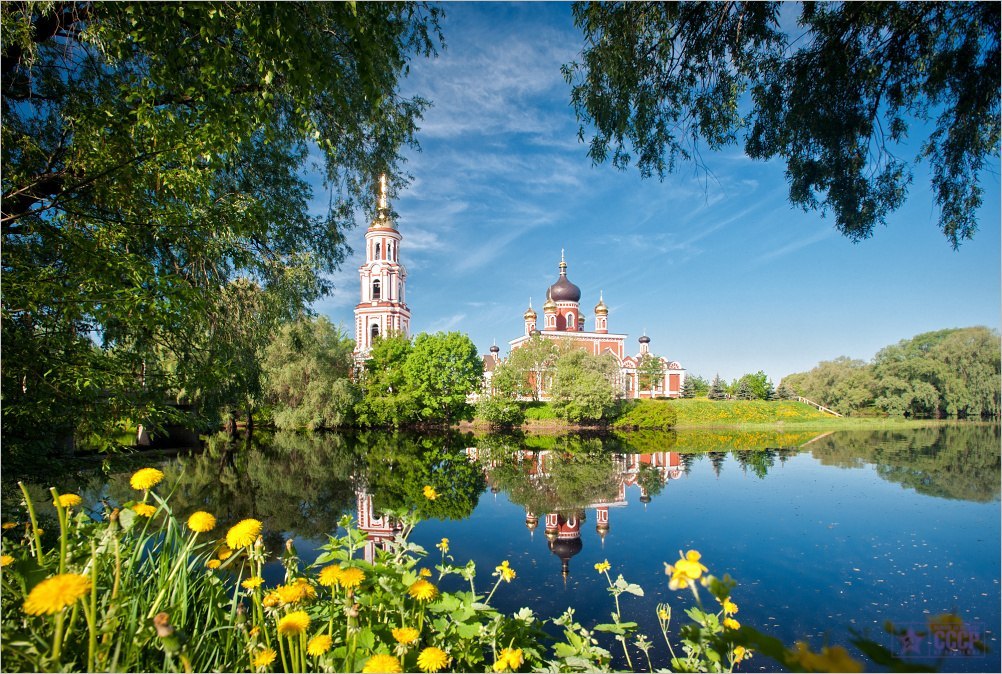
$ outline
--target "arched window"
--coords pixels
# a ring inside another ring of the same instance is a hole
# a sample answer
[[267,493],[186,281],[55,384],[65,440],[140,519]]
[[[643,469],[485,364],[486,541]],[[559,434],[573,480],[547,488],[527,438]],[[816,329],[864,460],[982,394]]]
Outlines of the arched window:
[[393,255],[393,244],[388,242],[387,247],[387,259],[391,261],[393,261],[394,260]]
[[379,260],[380,256],[381,248],[381,244],[377,242],[375,245],[375,251],[374,258]]
[[566,321],[566,325],[568,330],[573,331],[576,327],[576,323],[575,316],[573,312],[567,314]]
[[556,326],[556,318],[554,315],[550,315],[548,316],[547,317],[547,327],[551,328]]
[[378,324],[372,324],[370,332],[370,344],[374,342],[379,335],[379,328]]
[[381,287],[380,280],[373,280],[372,289],[372,299],[377,300],[381,299]]

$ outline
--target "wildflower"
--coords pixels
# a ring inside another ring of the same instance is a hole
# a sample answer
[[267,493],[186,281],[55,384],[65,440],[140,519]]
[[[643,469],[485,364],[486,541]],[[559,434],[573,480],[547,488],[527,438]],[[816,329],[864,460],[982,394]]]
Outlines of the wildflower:
[[260,627],[258,626],[254,626],[250,629],[249,633],[249,637],[252,638],[256,638],[260,633]]
[[665,608],[659,608],[657,611],[657,615],[659,619],[663,622],[667,622],[670,618],[670,612]]
[[358,587],[365,578],[365,574],[360,568],[354,567],[349,567],[342,570],[338,581],[340,585],[348,589],[352,589]]
[[740,628],[740,623],[736,620],[727,616],[722,622],[723,626],[729,629],[735,630]]
[[670,575],[669,588],[673,590],[688,587],[689,583],[699,578],[703,573],[709,570],[698,561],[701,557],[700,553],[694,550],[689,550],[683,557],[680,551],[680,558],[674,566],[666,565],[666,573]]
[[252,667],[265,667],[273,663],[276,657],[276,653],[274,649],[269,648],[265,648],[254,657],[252,661]]
[[444,537],[443,536],[440,543],[435,546],[444,554],[447,554],[449,551],[449,539]]
[[224,561],[233,555],[233,550],[229,547],[225,545],[219,547],[216,551],[216,555],[220,561]]
[[281,599],[276,591],[271,591],[263,598],[262,602],[264,607],[268,608],[272,608],[281,604],[282,600]]
[[311,620],[309,615],[304,611],[294,611],[284,616],[278,621],[277,628],[278,634],[282,636],[295,636],[304,633],[307,629]]
[[[82,499],[79,495],[73,494],[63,494],[58,497],[58,501],[58,505],[64,508],[68,508],[78,506],[82,503]],[[53,505],[57,504],[54,500]]]
[[15,561],[15,558],[10,555],[4,554],[0,556],[0,568],[5,567],[11,564]]
[[234,549],[252,546],[262,530],[262,523],[258,520],[254,519],[244,519],[231,527],[226,535],[226,543],[230,548]]
[[604,562],[596,563],[594,566],[595,570],[600,573],[606,572],[611,568],[611,564],[606,560],[602,561]]
[[442,650],[436,647],[427,647],[420,652],[417,661],[418,667],[424,672],[436,672],[448,666],[451,658]]
[[723,599],[722,605],[723,611],[725,615],[734,615],[739,611],[738,606],[729,598]]
[[510,583],[516,576],[515,570],[510,567],[508,560],[504,560],[501,565],[495,568],[495,572],[499,574],[501,579]]
[[498,657],[493,667],[495,672],[502,672],[508,670],[516,671],[521,666],[524,660],[522,649],[515,649],[505,648]]
[[241,584],[243,588],[250,590],[255,589],[261,586],[263,582],[263,578],[259,576],[253,576],[244,580]]
[[363,673],[389,673],[393,674],[402,672],[401,664],[397,658],[391,655],[381,654],[377,654],[368,659],[362,670]]
[[798,663],[802,668],[810,671],[839,672],[853,673],[863,671],[862,664],[850,656],[844,647],[840,646],[828,647],[823,647],[820,654],[813,653],[804,641],[798,641],[795,645],[796,650],[787,653],[787,659],[792,663]]
[[331,636],[324,634],[320,634],[310,639],[307,645],[307,653],[312,656],[320,656],[328,652],[332,645],[332,640]]
[[425,485],[423,489],[423,493],[425,497],[429,500],[434,500],[438,498],[438,495],[436,491],[433,487],[429,485]]
[[151,517],[155,514],[157,509],[155,506],[145,503],[138,503],[133,506],[132,509],[136,514],[142,517]]
[[425,579],[419,579],[409,587],[408,592],[413,598],[419,601],[429,601],[437,596],[437,588]]
[[131,487],[136,490],[149,490],[157,484],[165,477],[162,471],[152,468],[143,468],[134,473],[130,480]]
[[316,590],[304,579],[301,578],[290,584],[280,586],[274,590],[273,594],[277,599],[277,603],[288,604],[292,604],[302,602],[316,597]]
[[739,645],[734,648],[732,657],[735,664],[739,663],[747,656],[747,651],[745,647]]
[[339,580],[341,575],[341,568],[337,565],[330,565],[321,569],[318,579],[320,584],[326,587],[330,587],[339,584]]
[[31,615],[56,614],[64,608],[73,604],[89,592],[91,587],[91,581],[85,576],[72,573],[65,573],[50,577],[42,581],[32,589],[25,601],[23,606],[25,613]]
[[[14,528],[18,526],[19,525],[15,522],[6,522],[2,524],[2,530],[9,530]],[[442,540],[447,541],[447,538]]]
[[432,576],[433,575],[431,570],[426,568],[421,568],[419,572],[420,577],[424,578],[428,578]]
[[210,513],[203,511],[197,511],[189,516],[187,522],[188,528],[197,533],[205,533],[212,530],[216,525],[216,518]]
[[410,627],[392,628],[392,635],[397,642],[403,644],[408,644],[414,642],[419,638],[420,634],[415,628]]
[[220,568],[221,564],[220,560],[216,559],[212,559],[207,561],[206,565],[209,569],[214,570]]

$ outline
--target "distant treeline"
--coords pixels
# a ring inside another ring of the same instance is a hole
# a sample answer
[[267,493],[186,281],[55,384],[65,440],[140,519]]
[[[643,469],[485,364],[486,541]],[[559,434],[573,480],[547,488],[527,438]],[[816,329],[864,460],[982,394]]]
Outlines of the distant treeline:
[[882,349],[870,363],[845,357],[823,362],[808,372],[792,374],[782,379],[781,386],[788,386],[799,394],[844,414],[857,416],[882,414],[920,418],[998,418],[1000,410],[1000,337],[997,331],[983,326],[925,333]]

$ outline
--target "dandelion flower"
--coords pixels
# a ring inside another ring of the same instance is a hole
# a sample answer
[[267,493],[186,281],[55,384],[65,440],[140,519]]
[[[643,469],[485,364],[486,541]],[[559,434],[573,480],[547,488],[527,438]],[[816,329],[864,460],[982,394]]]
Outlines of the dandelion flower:
[[423,489],[423,495],[429,500],[434,500],[438,498],[438,495],[436,491],[433,487],[429,485],[425,485]]
[[233,555],[233,550],[228,546],[224,545],[219,547],[216,551],[216,555],[220,561],[225,561]]
[[448,666],[450,658],[444,651],[436,647],[427,647],[419,654],[417,662],[420,669],[424,672],[437,672]]
[[428,578],[432,576],[433,575],[431,570],[426,568],[421,568],[419,572],[420,577],[424,578]]
[[273,663],[276,658],[276,653],[274,649],[269,648],[265,648],[254,657],[252,661],[252,666],[257,667],[265,667]]
[[320,634],[310,639],[307,645],[307,654],[313,656],[320,656],[328,652],[332,645],[332,640],[331,636],[324,634]]
[[[68,508],[78,506],[82,503],[82,499],[79,495],[73,494],[63,494],[58,497],[58,505],[64,508]],[[53,505],[56,505],[57,501],[53,501]]]
[[394,638],[398,643],[407,644],[414,642],[419,638],[420,634],[417,629],[410,627],[401,627],[391,629]]
[[11,564],[15,561],[15,558],[10,555],[4,554],[0,556],[0,568],[5,567]]
[[187,521],[188,528],[197,533],[205,533],[211,531],[216,525],[216,518],[210,513],[203,511],[196,511],[190,515]]
[[250,629],[249,633],[249,637],[252,638],[256,638],[260,633],[260,628],[259,626],[255,626]]
[[596,563],[594,566],[595,570],[600,573],[606,572],[611,568],[611,564],[606,560],[602,561],[604,562]]
[[391,655],[383,654],[378,654],[373,656],[367,661],[362,670],[363,673],[387,673],[394,674],[402,672],[401,664],[397,658]]
[[408,590],[408,594],[415,599],[419,601],[429,601],[437,596],[437,588],[425,579],[419,579],[411,585]]
[[739,645],[734,648],[733,653],[733,660],[735,664],[739,663],[747,656],[747,651],[745,647]]
[[255,589],[261,586],[263,582],[263,578],[259,576],[252,576],[242,581],[241,585],[246,589],[250,590]]
[[151,504],[143,503],[138,503],[131,508],[138,516],[150,518],[156,513],[157,508]]
[[130,480],[131,487],[136,490],[149,490],[161,481],[164,477],[164,473],[158,469],[150,468],[143,468],[134,473]]
[[226,542],[227,546],[233,549],[248,547],[252,546],[261,532],[262,524],[259,520],[253,519],[244,519],[231,527],[226,535]]
[[496,567],[495,572],[499,574],[501,579],[509,583],[516,577],[516,571],[510,567],[508,560],[504,560],[501,565]]
[[736,620],[727,616],[722,622],[723,626],[729,629],[735,630],[740,628],[740,623]]
[[325,587],[330,587],[338,584],[341,573],[341,568],[337,565],[332,565],[322,568],[318,577],[318,582]]
[[71,573],[54,575],[42,581],[32,589],[24,603],[24,612],[30,615],[56,614],[64,608],[73,604],[90,591],[91,583],[87,576]]
[[309,615],[304,611],[294,611],[284,616],[278,621],[277,628],[279,635],[284,636],[295,636],[306,632],[311,620]]
[[339,584],[348,589],[352,589],[358,587],[365,578],[365,574],[360,568],[354,567],[349,567],[341,570],[339,580]]
[[14,528],[18,526],[19,525],[15,522],[6,522],[2,524],[2,530],[6,531]]
[[276,591],[272,591],[265,595],[262,601],[264,607],[268,608],[272,608],[282,603],[280,597]]
[[722,603],[723,611],[725,615],[734,615],[739,611],[738,607],[731,599],[727,598]]
[[221,564],[220,560],[216,559],[211,559],[205,564],[209,569],[214,570],[220,568]]
[[280,586],[273,593],[276,597],[279,603],[288,604],[292,604],[302,602],[316,597],[316,590],[310,585],[306,579],[301,578],[292,583]]
[[435,546],[440,549],[443,554],[447,554],[449,551],[449,539],[444,537],[443,536],[440,543]]

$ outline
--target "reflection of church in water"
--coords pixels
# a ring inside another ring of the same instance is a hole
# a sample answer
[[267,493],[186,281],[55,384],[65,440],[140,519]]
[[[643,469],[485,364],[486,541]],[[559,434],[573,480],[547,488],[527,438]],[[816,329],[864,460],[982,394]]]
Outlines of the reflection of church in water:
[[[582,551],[584,543],[581,536],[582,526],[587,520],[586,510],[594,510],[596,532],[603,544],[611,528],[610,509],[628,506],[626,488],[636,485],[640,487],[640,502],[646,505],[651,499],[644,485],[638,481],[641,469],[647,467],[655,469],[662,484],[681,477],[683,472],[679,452],[658,452],[646,454],[614,454],[616,493],[609,498],[600,498],[588,504],[564,504],[548,513],[536,513],[526,508],[525,526],[532,534],[538,527],[541,514],[544,521],[544,534],[551,552],[561,560],[562,575],[566,579],[570,572],[570,560]],[[517,460],[523,464],[526,476],[532,484],[537,484],[549,476],[549,466],[556,455],[553,451],[539,451],[523,450],[517,454]],[[479,451],[476,447],[465,450],[471,460],[480,460]],[[485,471],[495,464],[489,460],[484,462]]]

